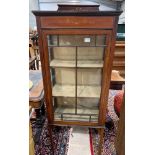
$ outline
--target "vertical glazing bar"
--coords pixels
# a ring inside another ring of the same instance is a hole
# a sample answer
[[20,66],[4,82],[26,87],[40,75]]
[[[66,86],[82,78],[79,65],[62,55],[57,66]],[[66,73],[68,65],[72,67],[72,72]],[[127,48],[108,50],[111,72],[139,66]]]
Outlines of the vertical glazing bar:
[[50,47],[48,47],[49,59],[49,63],[51,60],[51,56]]
[[59,35],[57,35],[57,45],[59,48]]
[[52,35],[48,35],[48,39],[47,37],[48,41],[48,44],[50,45],[54,44],[52,42],[53,38],[52,40]]
[[63,120],[63,114],[61,114],[61,120]]
[[[104,40],[103,45],[105,45],[107,46],[103,46],[103,56],[102,54],[103,66],[104,66],[104,63],[105,59],[104,61],[107,49],[108,41],[107,35],[104,35]],[[101,82],[101,93],[99,101],[99,108],[98,106],[99,110],[99,114],[100,112],[101,101],[102,95],[103,81],[104,67],[103,68],[102,66],[101,73],[101,77],[102,75]],[[98,122],[100,117],[100,115],[99,117],[100,113],[98,116]]]
[[56,84],[55,73],[55,68],[51,68],[51,72],[52,76],[51,75],[52,79],[52,85],[54,86]]
[[76,63],[75,70],[75,114],[77,114],[77,45],[76,47],[76,55],[75,62],[76,60],[75,65]]
[[89,122],[91,122],[91,114],[89,117]]
[[107,45],[107,36],[105,34],[104,36],[103,49],[105,50],[103,50],[103,54],[102,59],[104,63],[104,61],[106,49],[108,47],[104,46],[105,45]]

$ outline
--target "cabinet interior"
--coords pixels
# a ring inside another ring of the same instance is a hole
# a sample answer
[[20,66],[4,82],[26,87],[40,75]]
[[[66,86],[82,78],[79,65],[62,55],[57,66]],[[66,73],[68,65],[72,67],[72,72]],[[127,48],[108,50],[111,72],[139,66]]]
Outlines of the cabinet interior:
[[106,35],[47,35],[48,44],[49,62],[52,84],[52,90],[54,109],[54,120],[76,121],[97,122],[98,120],[99,107],[101,92],[102,79],[104,67],[104,57],[106,45]]

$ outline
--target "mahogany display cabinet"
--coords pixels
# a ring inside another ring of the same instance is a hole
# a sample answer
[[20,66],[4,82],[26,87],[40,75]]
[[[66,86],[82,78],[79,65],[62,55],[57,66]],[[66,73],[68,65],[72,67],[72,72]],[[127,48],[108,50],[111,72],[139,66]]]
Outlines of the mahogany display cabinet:
[[36,17],[39,36],[39,47],[41,60],[46,106],[48,122],[50,128],[54,125],[60,126],[65,125],[71,126],[73,125],[90,127],[99,129],[101,138],[100,139],[100,148],[99,153],[100,155],[103,142],[104,129],[109,90],[115,45],[116,32],[117,28],[118,18],[122,11],[100,11],[98,5],[58,5],[58,11],[33,11],[33,13]]

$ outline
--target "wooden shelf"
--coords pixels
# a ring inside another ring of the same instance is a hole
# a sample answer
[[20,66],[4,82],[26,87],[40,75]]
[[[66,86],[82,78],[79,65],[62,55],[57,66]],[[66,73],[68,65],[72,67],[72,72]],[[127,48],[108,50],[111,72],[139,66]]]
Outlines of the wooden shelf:
[[116,70],[117,70],[119,71],[121,76],[124,77],[125,77],[125,41],[116,41],[115,48],[114,56],[113,63],[113,68],[111,69]]
[[[77,97],[83,97],[94,98],[98,98],[100,97],[101,87],[99,86],[77,86]],[[75,97],[75,91],[76,87],[72,85],[58,85],[56,84],[53,88],[53,96],[58,97],[58,96],[61,97]]]
[[117,53],[117,50],[114,54],[114,57],[123,57],[124,59],[125,55],[124,57],[124,52],[118,51]]
[[[77,114],[81,115],[79,114],[92,115],[93,114],[94,115],[98,115],[99,111],[99,109],[97,108],[77,108]],[[75,108],[71,108],[61,107],[57,107],[55,110],[55,114],[62,114],[66,113],[66,115],[69,113],[74,115],[75,113]]]
[[[77,67],[86,68],[84,67],[93,68],[102,68],[103,66],[103,61],[101,60],[96,61],[92,60],[81,60],[77,61]],[[75,60],[66,61],[65,59],[65,61],[61,60],[53,60],[50,62],[50,66],[53,67],[76,67],[76,63]]]
[[122,62],[117,61],[113,61],[113,66],[119,66],[117,67],[121,66],[125,66],[125,61],[120,61]]

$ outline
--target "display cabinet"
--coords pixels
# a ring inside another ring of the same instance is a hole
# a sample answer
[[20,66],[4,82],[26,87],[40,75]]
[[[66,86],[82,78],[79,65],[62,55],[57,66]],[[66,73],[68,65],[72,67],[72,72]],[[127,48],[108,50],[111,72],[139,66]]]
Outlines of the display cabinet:
[[[39,36],[39,46],[41,59],[43,79],[45,92],[46,107],[49,127],[56,125],[76,125],[100,128],[101,137],[103,137],[103,130],[105,122],[106,108],[108,100],[109,89],[112,66],[114,51],[118,17],[121,12],[119,11],[99,11],[99,5],[90,5],[92,6],[84,5],[58,5],[58,11],[32,11],[36,17]],[[102,138],[100,138],[101,142],[103,142]],[[100,149],[99,154],[102,153]],[[102,143],[99,145],[102,146]]]

